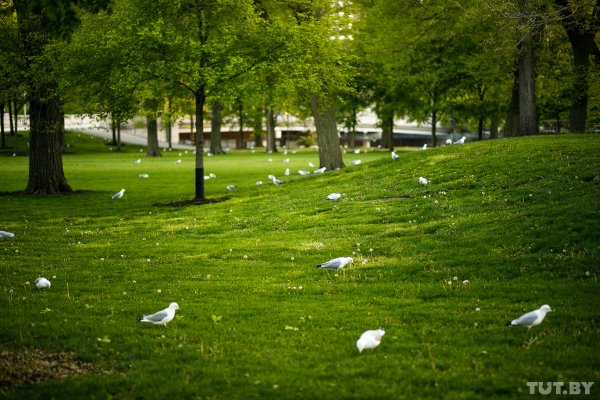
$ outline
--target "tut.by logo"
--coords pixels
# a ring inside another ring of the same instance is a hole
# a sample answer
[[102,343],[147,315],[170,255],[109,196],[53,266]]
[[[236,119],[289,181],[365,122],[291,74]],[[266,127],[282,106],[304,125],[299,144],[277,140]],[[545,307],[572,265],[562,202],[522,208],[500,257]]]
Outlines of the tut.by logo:
[[559,395],[581,395],[579,394],[589,395],[592,386],[596,382],[527,382],[527,386],[529,387],[531,395],[537,394],[546,395],[553,393]]

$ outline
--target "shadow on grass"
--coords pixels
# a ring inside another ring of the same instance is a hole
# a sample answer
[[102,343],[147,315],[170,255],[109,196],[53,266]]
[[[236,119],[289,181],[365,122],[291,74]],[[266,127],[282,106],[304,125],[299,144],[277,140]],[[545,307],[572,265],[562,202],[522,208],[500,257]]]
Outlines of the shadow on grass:
[[89,190],[74,190],[70,192],[64,192],[49,194],[28,194],[23,190],[19,191],[5,192],[0,192],[0,197],[7,196],[21,196],[26,197],[49,196],[59,196],[76,195],[94,193],[97,191]]
[[182,207],[202,205],[211,204],[217,203],[229,200],[228,196],[223,198],[207,199],[193,199],[189,200],[177,201],[169,203],[157,203],[153,205],[160,207],[166,206],[175,207]]

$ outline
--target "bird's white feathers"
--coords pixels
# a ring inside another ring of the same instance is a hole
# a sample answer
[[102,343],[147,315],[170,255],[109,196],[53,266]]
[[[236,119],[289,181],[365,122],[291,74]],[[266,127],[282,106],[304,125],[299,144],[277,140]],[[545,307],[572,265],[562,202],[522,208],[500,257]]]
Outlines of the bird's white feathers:
[[150,315],[145,315],[138,321],[143,322],[148,322],[157,325],[165,325],[171,321],[172,321],[175,316],[176,310],[180,309],[179,308],[177,303],[173,302],[166,309],[162,310]]
[[427,185],[430,181],[427,179],[423,177],[419,177],[419,183],[423,185]]
[[398,155],[393,151],[392,150],[391,155],[392,160],[396,160],[400,158],[399,155]]
[[125,189],[122,189],[111,197],[114,199],[121,199],[123,196],[125,192]]
[[552,311],[549,305],[545,304],[538,309],[524,314],[518,318],[513,320],[507,324],[510,326],[524,326],[530,328],[541,323],[544,319],[547,313]]
[[330,200],[336,200],[342,197],[340,193],[332,193],[328,195],[327,194],[327,199]]
[[0,238],[11,238],[15,236],[15,234],[11,232],[5,231],[0,231]]
[[346,265],[353,262],[353,258],[349,257],[339,257],[330,260],[324,263],[320,264],[316,266],[317,268],[332,269],[336,270],[342,268]]
[[360,353],[361,352],[366,349],[373,349],[377,347],[381,342],[383,336],[384,336],[385,332],[383,328],[380,328],[376,330],[368,330],[363,333],[357,341],[356,345]]
[[36,287],[39,289],[43,289],[50,288],[51,286],[51,282],[47,279],[43,277],[40,277],[35,280]]

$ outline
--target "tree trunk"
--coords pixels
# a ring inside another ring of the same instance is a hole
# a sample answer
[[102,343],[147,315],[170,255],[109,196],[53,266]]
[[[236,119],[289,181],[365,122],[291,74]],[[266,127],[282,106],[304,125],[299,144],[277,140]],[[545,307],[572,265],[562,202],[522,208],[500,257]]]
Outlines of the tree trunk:
[[321,102],[317,97],[313,97],[311,103],[311,107],[317,132],[317,139],[319,147],[319,152],[320,168],[325,167],[329,170],[333,170],[344,167],[336,121],[333,106],[323,106]]
[[532,37],[526,37],[523,42],[520,50],[518,66],[519,66],[519,122],[517,135],[521,136],[528,135],[533,135],[538,133],[538,127],[536,106],[535,87],[534,58],[534,42]]
[[242,101],[239,101],[238,107],[239,119],[239,132],[240,136],[239,149],[243,149],[245,147],[244,144],[244,120],[243,109],[243,105]]
[[157,157],[161,156],[158,140],[158,127],[157,118],[154,116],[147,116],[147,156],[152,157]]
[[222,119],[221,114],[222,106],[219,102],[212,103],[211,133],[210,146],[210,153],[215,154],[222,154],[224,153],[221,142],[221,131]]
[[271,106],[267,106],[266,109],[267,136],[267,147],[266,152],[278,152],[277,148],[275,134],[275,130],[276,118],[274,110]]
[[513,85],[511,95],[511,99],[507,111],[505,131],[505,137],[510,137],[517,136],[518,129],[519,123],[519,79],[518,68],[514,73]]
[[195,94],[195,106],[196,128],[195,145],[196,149],[195,170],[195,200],[205,200],[204,179],[204,149],[203,126],[203,110],[206,100],[206,90],[204,86],[200,86],[198,90]]
[[569,29],[567,33],[572,46],[573,58],[574,82],[571,95],[571,105],[569,117],[569,132],[585,132],[587,116],[589,80],[589,70],[591,50],[594,42],[594,33],[590,32],[583,33],[576,29]]
[[478,140],[483,140],[483,135],[485,118],[483,117],[479,117],[478,126]]
[[262,137],[263,128],[262,121],[263,114],[262,109],[258,108],[257,112],[255,114],[253,127],[254,135],[254,146],[257,147],[261,147],[263,146]]
[[432,145],[433,147],[437,147],[437,111],[434,109],[432,112],[432,124],[431,128],[432,138]]
[[498,115],[494,113],[494,114],[491,115],[490,120],[490,139],[496,139],[498,138],[499,124],[499,120]]
[[1,143],[1,148],[6,148],[5,137],[4,115],[5,113],[5,103],[1,102],[3,103],[0,103],[0,123]]
[[171,102],[170,97],[167,101],[167,105],[168,109],[167,112],[168,118],[165,119],[166,123],[165,127],[166,131],[167,143],[169,151],[172,147],[172,119],[171,106]]
[[14,125],[13,120],[12,102],[9,99],[8,104],[9,123],[10,135],[14,135],[15,133]]
[[30,134],[29,157],[29,180],[24,193],[31,194],[58,194],[72,191],[64,176],[62,160],[61,144],[60,101],[55,93],[56,87],[48,84],[41,87],[34,87],[35,91],[30,93]]

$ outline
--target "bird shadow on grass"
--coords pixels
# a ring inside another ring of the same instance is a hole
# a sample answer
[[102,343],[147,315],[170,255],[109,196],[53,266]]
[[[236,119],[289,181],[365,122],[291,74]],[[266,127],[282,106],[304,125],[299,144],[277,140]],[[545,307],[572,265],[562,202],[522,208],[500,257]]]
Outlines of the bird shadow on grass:
[[223,198],[199,199],[192,199],[188,200],[176,201],[168,203],[157,203],[153,205],[160,207],[168,206],[173,207],[180,207],[195,206],[218,203],[229,200],[229,197],[221,197]]

